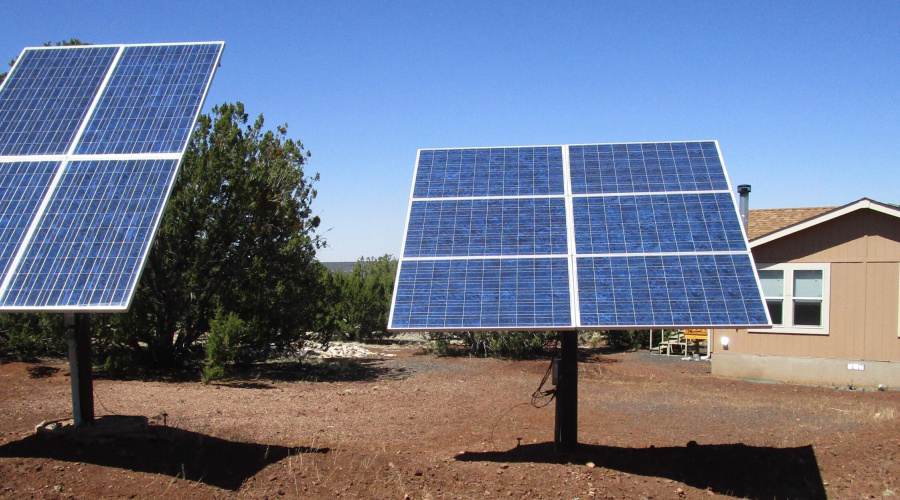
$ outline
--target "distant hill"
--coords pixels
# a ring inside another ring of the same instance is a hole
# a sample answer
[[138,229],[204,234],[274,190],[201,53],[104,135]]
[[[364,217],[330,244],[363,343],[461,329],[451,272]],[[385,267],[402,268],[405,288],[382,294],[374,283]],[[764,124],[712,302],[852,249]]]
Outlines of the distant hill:
[[356,265],[356,261],[352,261],[350,262],[321,262],[330,271],[351,272],[355,265]]

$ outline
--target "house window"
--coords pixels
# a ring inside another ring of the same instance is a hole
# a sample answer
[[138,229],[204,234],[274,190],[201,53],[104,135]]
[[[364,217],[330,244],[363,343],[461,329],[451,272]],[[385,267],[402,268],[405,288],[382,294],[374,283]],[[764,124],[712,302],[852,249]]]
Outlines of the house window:
[[772,323],[777,326],[783,325],[783,310],[784,292],[783,288],[784,278],[784,270],[759,270],[759,275],[766,303]]
[[828,334],[828,318],[829,264],[760,264],[758,270],[763,293],[773,326],[770,332],[779,333],[795,333]]
[[822,327],[822,306],[823,288],[822,277],[824,273],[822,270],[794,270],[793,315],[794,324],[798,326],[807,326]]

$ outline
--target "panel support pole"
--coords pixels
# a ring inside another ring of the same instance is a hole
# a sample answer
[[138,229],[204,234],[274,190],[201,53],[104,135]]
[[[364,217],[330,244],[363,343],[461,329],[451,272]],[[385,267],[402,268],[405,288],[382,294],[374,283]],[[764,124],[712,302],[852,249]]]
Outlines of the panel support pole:
[[64,318],[67,334],[74,423],[75,428],[93,424],[94,420],[94,411],[92,377],[91,346],[91,323],[89,314],[81,313],[64,313]]
[[578,404],[577,330],[568,330],[560,332],[560,359],[558,365],[558,381],[556,387],[556,405],[554,446],[557,453],[569,453],[574,452],[577,446]]

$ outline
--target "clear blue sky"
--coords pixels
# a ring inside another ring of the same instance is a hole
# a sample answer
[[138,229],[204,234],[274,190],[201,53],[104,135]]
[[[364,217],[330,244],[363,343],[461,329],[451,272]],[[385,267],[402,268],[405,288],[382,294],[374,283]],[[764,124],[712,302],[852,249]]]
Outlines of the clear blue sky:
[[900,203],[900,165],[895,154],[900,144],[900,1],[806,2],[547,2],[459,3],[397,2],[320,3],[247,1],[69,2],[31,0],[5,3],[0,57],[14,58],[23,47],[74,37],[96,44],[225,40],[226,49],[206,105],[242,100],[251,114],[264,113],[269,127],[288,122],[290,134],[314,153],[307,169],[321,174],[315,206],[330,248],[320,251],[320,260],[337,261],[399,253],[417,148],[718,139],[733,184],[752,183],[752,208],[840,205],[867,196],[883,202]]

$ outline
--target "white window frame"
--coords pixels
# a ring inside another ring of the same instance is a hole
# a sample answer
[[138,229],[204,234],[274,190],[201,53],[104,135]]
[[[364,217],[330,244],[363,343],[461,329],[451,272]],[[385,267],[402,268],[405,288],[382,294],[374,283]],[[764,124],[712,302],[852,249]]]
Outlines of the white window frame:
[[[779,270],[783,272],[782,315],[783,325],[773,325],[772,329],[762,330],[749,330],[754,333],[775,333],[798,334],[829,335],[830,299],[830,263],[779,263],[777,264],[757,264],[757,270]],[[794,303],[794,271],[815,270],[822,271],[822,326],[793,325]],[[900,336],[900,327],[898,327],[898,336]]]

